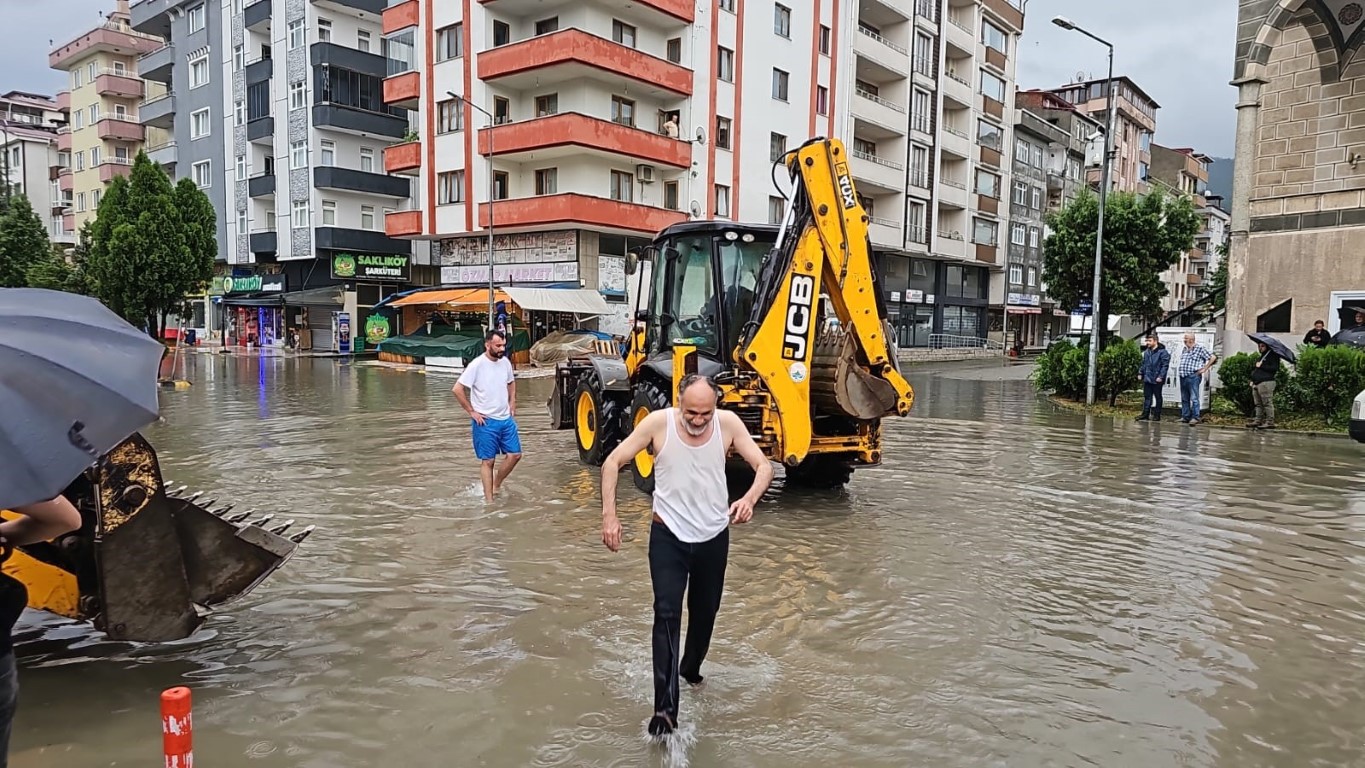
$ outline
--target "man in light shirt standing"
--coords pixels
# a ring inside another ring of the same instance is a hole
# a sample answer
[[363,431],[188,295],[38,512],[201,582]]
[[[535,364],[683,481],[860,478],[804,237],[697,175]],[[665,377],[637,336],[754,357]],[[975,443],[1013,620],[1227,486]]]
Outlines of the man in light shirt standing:
[[[729,547],[729,524],[747,522],[772,479],[773,469],[738,416],[732,411],[718,409],[722,391],[709,378],[691,373],[679,385],[678,407],[652,411],[605,460],[602,467],[603,543],[614,553],[621,546],[621,526],[616,514],[615,494],[619,470],[641,450],[651,447],[654,458],[653,514],[648,553],[654,598],[653,647],[655,705],[648,729],[651,735],[664,736],[676,729],[679,704],[679,675],[693,686],[702,684],[700,669],[708,650],[722,594]],[[755,471],[755,480],[746,495],[730,505],[725,470],[727,455],[734,449]],[[684,590],[687,594],[688,626],[685,648],[678,658]]]
[[[521,458],[521,448],[516,420],[516,394],[515,373],[510,361],[506,357],[506,336],[502,331],[490,330],[485,335],[485,353],[469,362],[451,391],[471,418],[472,441],[477,458],[481,461],[481,476],[486,503],[490,501]],[[501,468],[494,470],[497,455],[506,455]]]

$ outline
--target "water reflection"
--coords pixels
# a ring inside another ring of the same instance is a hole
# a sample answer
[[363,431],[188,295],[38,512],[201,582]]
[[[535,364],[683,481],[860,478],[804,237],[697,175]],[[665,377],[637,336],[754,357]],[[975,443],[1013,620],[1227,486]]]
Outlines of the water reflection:
[[213,764],[273,766],[628,765],[1339,765],[1359,762],[1358,729],[1365,679],[1360,628],[1365,614],[1361,524],[1365,493],[1358,448],[1350,442],[1110,420],[1056,410],[1035,397],[1015,371],[909,371],[918,395],[914,418],[888,424],[886,465],[860,472],[844,493],[773,494],[752,523],[738,530],[705,689],[685,693],[683,746],[666,754],[641,739],[650,696],[646,501],[623,478],[620,511],[628,535],[619,555],[600,546],[598,473],[578,464],[569,433],[549,430],[541,407],[551,382],[530,380],[519,386],[526,458],[499,504],[482,505],[466,419],[450,397],[451,378],[339,362],[234,356],[190,357],[191,391],[164,394],[166,423],[150,431],[169,477],[234,503],[320,526],[292,563],[186,643],[152,648],[99,642],[78,626],[47,620],[24,631],[23,703],[14,739],[16,767],[131,765],[157,759],[156,696],[162,688],[187,681],[196,690],[196,751]]

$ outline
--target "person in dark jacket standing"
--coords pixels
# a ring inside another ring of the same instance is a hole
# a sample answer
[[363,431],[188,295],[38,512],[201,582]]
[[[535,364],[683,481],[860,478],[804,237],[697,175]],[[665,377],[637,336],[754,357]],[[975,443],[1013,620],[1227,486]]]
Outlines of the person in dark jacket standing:
[[1274,413],[1273,397],[1276,386],[1276,376],[1280,367],[1280,357],[1265,344],[1258,342],[1257,347],[1261,357],[1254,365],[1250,377],[1255,407],[1255,415],[1253,421],[1247,423],[1246,427],[1258,429],[1275,429],[1275,411]]
[[1169,352],[1160,342],[1155,333],[1149,333],[1146,338],[1147,348],[1144,352],[1139,371],[1139,378],[1143,385],[1143,410],[1137,421],[1161,420],[1163,405],[1162,389],[1169,371],[1171,357]]
[[1304,343],[1313,345],[1319,348],[1325,348],[1329,343],[1331,339],[1331,334],[1326,331],[1324,321],[1319,320],[1314,323],[1314,327],[1304,336]]

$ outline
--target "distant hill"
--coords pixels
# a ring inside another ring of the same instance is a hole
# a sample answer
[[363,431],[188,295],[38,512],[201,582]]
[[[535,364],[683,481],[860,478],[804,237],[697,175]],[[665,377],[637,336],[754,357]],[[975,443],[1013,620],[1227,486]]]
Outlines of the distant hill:
[[1213,162],[1209,167],[1209,180],[1208,184],[1210,195],[1221,195],[1223,199],[1220,207],[1225,211],[1230,212],[1233,188],[1233,175],[1234,161],[1230,158],[1213,158]]

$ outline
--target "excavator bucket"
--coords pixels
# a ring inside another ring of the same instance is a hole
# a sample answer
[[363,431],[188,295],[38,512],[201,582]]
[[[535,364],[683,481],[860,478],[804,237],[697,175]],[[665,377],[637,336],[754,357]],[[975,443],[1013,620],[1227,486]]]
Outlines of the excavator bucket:
[[897,414],[899,396],[893,385],[885,379],[872,375],[860,362],[855,337],[835,327],[819,332],[813,353],[811,389],[813,402],[825,413],[839,413],[856,419],[869,420]]
[[312,525],[287,538],[293,520],[270,526],[270,514],[251,521],[252,513],[232,514],[232,507],[220,507],[166,487],[154,450],[141,435],[134,435],[113,449],[69,488],[66,495],[82,513],[83,527],[56,542],[33,545],[16,550],[4,564],[4,572],[22,582],[29,591],[29,607],[80,620],[88,620],[112,639],[158,643],[188,637],[203,623],[201,609],[223,604],[251,591],[292,556],[298,546],[313,530]]

